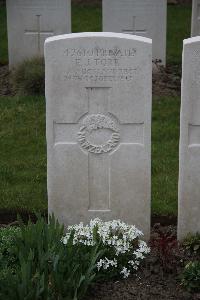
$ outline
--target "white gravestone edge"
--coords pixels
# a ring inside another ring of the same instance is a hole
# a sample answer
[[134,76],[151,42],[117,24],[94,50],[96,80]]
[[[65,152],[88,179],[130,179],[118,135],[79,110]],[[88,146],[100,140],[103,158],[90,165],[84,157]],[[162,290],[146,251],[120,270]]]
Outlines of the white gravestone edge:
[[[189,126],[191,126],[189,119],[190,109],[193,104],[190,98],[191,96],[187,89],[188,87],[188,74],[189,72],[188,67],[192,67],[192,65],[188,65],[189,61],[188,56],[188,50],[192,49],[193,46],[195,50],[196,44],[200,44],[200,36],[196,36],[183,40],[182,66],[181,108],[180,115],[180,130],[179,153],[179,171],[178,194],[178,219],[177,232],[178,240],[183,240],[189,233],[194,234],[198,229],[198,224],[194,222],[192,214],[196,208],[194,204],[195,199],[192,199],[191,193],[187,194],[191,183],[190,181],[193,180],[196,175],[192,174],[188,175],[191,171],[187,171],[185,165],[187,161],[190,166],[191,164],[191,156],[188,155],[191,146],[192,148],[198,147],[196,144],[190,145],[189,136]],[[186,206],[187,202],[191,207],[189,210]],[[198,192],[198,186],[197,189]]]
[[45,44],[56,41],[61,40],[76,38],[87,37],[115,37],[120,39],[120,38],[124,39],[124,38],[137,41],[144,42],[150,44],[152,44],[152,39],[135,35],[128,34],[122,33],[104,32],[85,32],[83,33],[76,33],[60,35],[55,36],[47,38],[45,41]]

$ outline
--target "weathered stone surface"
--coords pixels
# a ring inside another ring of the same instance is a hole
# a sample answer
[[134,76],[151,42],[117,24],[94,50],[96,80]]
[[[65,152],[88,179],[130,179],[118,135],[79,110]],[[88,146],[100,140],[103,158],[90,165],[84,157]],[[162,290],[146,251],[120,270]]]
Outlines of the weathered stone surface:
[[192,11],[191,28],[191,35],[192,37],[200,35],[200,0],[193,0],[192,3]]
[[185,237],[189,232],[194,233],[198,231],[200,232],[200,59],[199,61],[200,53],[200,37],[184,40],[183,58],[182,83],[181,117],[180,130],[180,148],[179,152],[180,156],[179,161],[179,202],[178,225],[178,238],[181,239]]
[[53,212],[63,224],[73,224],[81,221],[88,222],[91,218],[99,217],[106,221],[119,218],[129,223],[134,224],[144,231],[146,237],[149,238],[150,224],[150,218],[151,140],[151,79],[152,73],[151,40],[145,38],[113,33],[84,33],[65,35],[47,39],[45,43],[47,119],[48,183],[48,197],[49,213]]
[[161,60],[161,64],[164,65],[166,64],[166,32],[167,0],[103,0],[103,31],[108,32],[119,32],[133,34],[150,38],[153,40],[153,60]]
[[71,0],[7,0],[7,16],[8,38],[9,60],[9,66],[12,67],[21,62],[25,59],[43,55],[44,42],[47,37],[71,32]]

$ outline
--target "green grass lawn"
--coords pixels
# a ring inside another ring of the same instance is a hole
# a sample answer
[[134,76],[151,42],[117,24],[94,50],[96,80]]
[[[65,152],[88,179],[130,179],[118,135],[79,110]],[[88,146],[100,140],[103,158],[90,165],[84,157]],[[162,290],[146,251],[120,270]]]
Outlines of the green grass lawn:
[[42,210],[47,208],[46,177],[46,156],[45,133],[45,102],[44,97],[1,97],[0,102],[0,159],[0,208],[24,208],[30,210]]
[[173,5],[168,5],[167,36],[167,62],[170,63],[176,63],[180,64],[182,59],[182,53],[183,39],[189,38],[190,37],[191,25],[191,6],[189,5],[179,5],[171,6]]
[[[46,175],[46,153],[45,130],[45,102],[44,97],[16,97],[0,97],[0,198],[0,208],[12,209],[43,210],[47,208]],[[180,97],[157,97],[153,102],[152,143],[152,212],[158,214],[177,214],[178,159],[179,123]],[[168,13],[167,56],[168,63],[180,64],[181,60],[182,44],[183,39],[189,37],[191,6],[168,6]],[[101,8],[95,5],[87,6],[72,5],[73,32],[86,31],[97,31],[101,30]],[[0,63],[7,63],[6,21],[5,14],[5,9],[0,8]]]
[[177,214],[178,179],[178,157],[179,135],[179,126],[180,104],[180,97],[162,97],[154,99],[153,104],[152,129],[152,212],[158,214]]

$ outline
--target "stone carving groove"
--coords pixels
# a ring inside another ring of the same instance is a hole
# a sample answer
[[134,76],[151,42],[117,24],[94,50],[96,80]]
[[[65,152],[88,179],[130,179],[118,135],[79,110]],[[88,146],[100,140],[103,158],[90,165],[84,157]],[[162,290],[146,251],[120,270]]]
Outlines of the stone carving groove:
[[[81,147],[89,152],[97,154],[105,153],[109,152],[115,148],[118,144],[120,139],[120,136],[119,129],[116,123],[110,116],[101,114],[92,114],[87,116],[83,119],[83,120],[79,131],[77,135],[78,136],[77,138],[79,143]],[[102,144],[97,145],[92,143],[88,140],[88,136],[91,134],[93,130],[98,130],[101,129],[108,129],[112,131],[111,137],[109,140]]]

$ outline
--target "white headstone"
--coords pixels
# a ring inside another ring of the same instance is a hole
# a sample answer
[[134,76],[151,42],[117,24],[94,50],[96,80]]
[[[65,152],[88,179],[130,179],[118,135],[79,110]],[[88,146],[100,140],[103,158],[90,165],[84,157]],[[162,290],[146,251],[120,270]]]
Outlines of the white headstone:
[[132,34],[147,37],[153,39],[153,60],[161,60],[161,64],[164,65],[166,64],[166,32],[167,0],[103,0],[103,32],[119,32]]
[[48,195],[49,213],[53,213],[63,224],[75,224],[81,221],[87,222],[92,218],[99,217],[104,220],[121,219],[129,223],[137,225],[149,238],[150,224],[151,137],[151,99],[152,47],[150,39],[130,35],[111,33],[84,33],[80,34],[71,34],[47,39],[45,43],[47,123]]
[[200,232],[200,37],[193,38],[184,40],[183,56],[182,85],[181,115],[180,132],[180,147],[179,152],[180,156],[179,161],[179,201],[178,224],[178,238],[181,239],[185,237],[188,233],[194,233],[198,231]]
[[200,35],[200,0],[193,0],[192,5],[192,11],[191,28],[191,35],[192,37]]
[[71,0],[7,0],[7,17],[8,39],[9,61],[9,66],[12,67],[26,59],[36,56],[42,56],[43,54],[44,42],[47,37],[71,32]]

